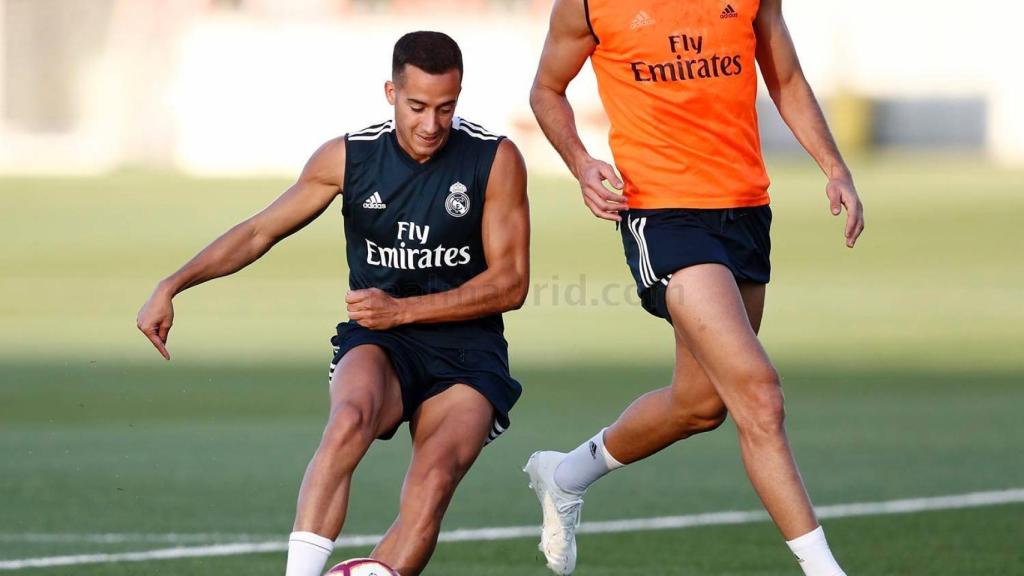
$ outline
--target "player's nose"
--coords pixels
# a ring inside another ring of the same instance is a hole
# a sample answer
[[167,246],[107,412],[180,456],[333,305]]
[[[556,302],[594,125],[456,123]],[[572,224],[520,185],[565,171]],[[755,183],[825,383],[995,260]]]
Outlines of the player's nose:
[[435,111],[430,111],[424,120],[423,127],[424,132],[432,136],[437,135],[440,131],[441,126],[440,119],[440,115]]

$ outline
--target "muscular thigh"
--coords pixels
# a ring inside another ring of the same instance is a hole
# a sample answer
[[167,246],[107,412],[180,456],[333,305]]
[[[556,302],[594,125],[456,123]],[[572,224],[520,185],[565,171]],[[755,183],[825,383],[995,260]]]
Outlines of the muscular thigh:
[[377,345],[367,344],[355,347],[340,359],[332,374],[330,384],[331,410],[332,415],[343,405],[348,405],[359,409],[362,414],[371,419],[369,423],[378,436],[400,424],[403,415],[401,389],[397,375],[386,352]]
[[671,280],[674,289],[682,291],[684,297],[671,301],[671,313],[677,334],[729,405],[728,390],[732,383],[760,379],[770,380],[774,371],[763,348],[757,338],[755,331],[759,324],[764,295],[763,288],[747,287],[740,289],[728,268],[715,264],[705,264],[684,269],[675,274]]
[[414,414],[411,424],[414,449],[414,468],[421,466],[439,466],[456,471],[460,474],[465,472],[480,453],[494,422],[494,408],[484,396],[468,385],[456,384],[443,392],[425,401]]
[[[704,369],[694,356],[681,333],[676,330],[675,339],[676,343],[675,362],[672,384],[673,393],[690,406],[704,404],[709,412],[713,412],[717,404],[724,411],[724,406],[718,393]],[[765,284],[739,283],[739,290],[750,326],[755,333],[759,331],[765,300]]]

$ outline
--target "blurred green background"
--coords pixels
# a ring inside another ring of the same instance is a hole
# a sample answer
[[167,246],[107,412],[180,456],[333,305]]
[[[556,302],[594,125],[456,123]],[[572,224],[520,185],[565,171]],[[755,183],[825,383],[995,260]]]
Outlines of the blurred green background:
[[[220,233],[271,201],[289,182],[270,179],[195,179],[167,173],[125,171],[97,178],[0,178],[0,271],[0,560],[284,538],[290,527],[297,486],[326,416],[327,339],[344,316],[346,269],[338,205],[241,274],[190,290],[178,298],[168,364],[135,329],[135,313],[155,284]],[[783,377],[789,405],[789,430],[809,488],[818,504],[881,500],[1024,487],[1021,408],[1024,403],[1024,281],[1018,220],[1024,211],[1024,171],[1001,169],[968,157],[888,155],[856,159],[852,165],[866,206],[867,230],[855,250],[844,248],[841,219],[828,215],[823,178],[807,161],[770,161],[773,184],[773,272],[762,336]],[[672,358],[671,329],[636,306],[615,228],[588,215],[569,179],[531,180],[533,289],[524,309],[506,316],[514,373],[526,387],[509,433],[487,450],[460,489],[445,525],[446,529],[537,524],[540,516],[519,466],[536,448],[568,449],[614,418],[634,396],[668,382]],[[850,574],[1024,574],[1024,504],[999,507],[827,521],[831,545]],[[584,521],[758,508],[743,472],[732,427],[727,425],[606,478],[588,497]],[[793,574],[797,567],[769,522],[750,525],[582,537],[579,574]],[[406,433],[374,447],[357,474],[347,535],[380,533],[391,522],[408,453]],[[490,543],[442,544],[427,575],[545,574],[533,539]],[[25,574],[280,574],[284,554],[269,554],[25,570]],[[336,560],[364,552],[339,549]],[[97,534],[121,534],[98,543]]]

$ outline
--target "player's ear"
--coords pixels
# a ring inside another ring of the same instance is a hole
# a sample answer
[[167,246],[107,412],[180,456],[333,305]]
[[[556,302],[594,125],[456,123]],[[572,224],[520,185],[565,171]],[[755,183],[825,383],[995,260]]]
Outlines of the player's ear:
[[396,88],[394,82],[391,80],[387,80],[384,87],[386,97],[390,105],[394,106],[396,103]]

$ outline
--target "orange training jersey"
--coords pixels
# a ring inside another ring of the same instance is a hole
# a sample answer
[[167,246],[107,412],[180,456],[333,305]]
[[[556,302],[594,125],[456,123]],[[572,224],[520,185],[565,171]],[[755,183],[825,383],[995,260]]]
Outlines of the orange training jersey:
[[609,140],[617,167],[624,178],[626,199],[631,208],[728,208],[769,204],[769,180],[762,160],[755,103],[757,88],[754,23],[760,0],[584,0],[588,22],[598,44],[591,58],[603,104],[612,125]]

